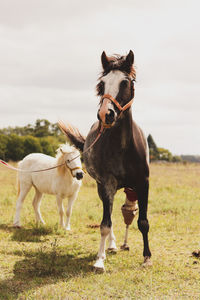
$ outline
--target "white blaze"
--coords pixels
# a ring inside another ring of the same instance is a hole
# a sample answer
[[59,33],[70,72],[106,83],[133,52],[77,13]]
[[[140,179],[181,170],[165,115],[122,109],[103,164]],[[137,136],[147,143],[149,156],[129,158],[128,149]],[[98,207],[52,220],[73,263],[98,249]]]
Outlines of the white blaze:
[[104,94],[109,94],[113,97],[116,98],[117,94],[118,94],[121,81],[125,79],[125,74],[122,72],[118,70],[113,70],[115,71],[110,71],[107,75],[102,77],[102,81],[105,83],[105,87]]

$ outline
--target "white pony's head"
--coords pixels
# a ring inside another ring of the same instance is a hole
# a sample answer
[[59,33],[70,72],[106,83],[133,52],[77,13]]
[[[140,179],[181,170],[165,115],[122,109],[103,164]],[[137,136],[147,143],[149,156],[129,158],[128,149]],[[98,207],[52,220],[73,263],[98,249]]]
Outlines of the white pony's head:
[[66,143],[66,144],[59,145],[61,146],[57,149],[57,154],[56,156],[58,165],[63,164],[63,165],[58,167],[58,171],[60,175],[64,176],[64,175],[66,172],[66,170],[70,170],[72,176],[75,177],[76,177],[77,180],[81,180],[83,177],[84,173],[82,169],[82,166],[80,158],[80,152],[74,147]]

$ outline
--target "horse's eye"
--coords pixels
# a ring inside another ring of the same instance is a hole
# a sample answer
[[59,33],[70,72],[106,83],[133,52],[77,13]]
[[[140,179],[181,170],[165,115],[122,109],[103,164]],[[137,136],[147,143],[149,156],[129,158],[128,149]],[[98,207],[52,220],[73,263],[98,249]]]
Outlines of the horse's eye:
[[128,86],[128,82],[130,81],[127,80],[123,80],[121,83],[121,87],[125,87],[124,88]]
[[70,161],[71,160],[67,159],[67,163],[70,163]]

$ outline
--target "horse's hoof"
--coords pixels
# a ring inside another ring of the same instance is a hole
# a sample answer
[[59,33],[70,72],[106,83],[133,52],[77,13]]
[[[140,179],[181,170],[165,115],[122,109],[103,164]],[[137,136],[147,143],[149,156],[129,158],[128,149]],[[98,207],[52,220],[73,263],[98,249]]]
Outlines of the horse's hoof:
[[145,256],[144,259],[144,261],[142,265],[144,267],[148,267],[152,266],[152,262],[150,258],[151,257]]
[[70,225],[69,227],[68,225],[65,229],[66,231],[70,231],[71,229]]
[[93,270],[98,273],[102,273],[106,271],[105,270],[103,259],[98,259],[95,263],[93,267]]
[[13,228],[19,229],[23,228],[19,225],[15,225],[14,223]]
[[129,251],[130,249],[128,245],[126,244],[125,244],[121,246],[120,249],[125,251]]

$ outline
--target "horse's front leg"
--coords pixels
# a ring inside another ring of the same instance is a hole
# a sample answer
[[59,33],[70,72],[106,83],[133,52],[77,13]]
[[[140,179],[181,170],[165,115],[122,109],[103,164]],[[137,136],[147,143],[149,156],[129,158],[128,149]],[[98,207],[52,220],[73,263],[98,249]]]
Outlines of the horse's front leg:
[[66,230],[69,230],[67,231],[71,230],[70,221],[70,216],[71,218],[73,204],[77,197],[78,193],[78,191],[76,191],[73,195],[68,198],[68,206],[66,212],[66,217],[67,215],[66,222]]
[[108,239],[109,241],[108,247],[108,251],[115,251],[117,250],[116,241],[115,243],[116,239],[113,231],[113,226],[112,224],[110,231]]
[[105,248],[105,246],[106,240],[109,235],[111,231],[112,224],[111,217],[113,202],[114,195],[116,191],[110,186],[105,186],[98,184],[98,192],[101,199],[103,203],[103,217],[100,228],[101,235],[101,239],[98,254],[97,259],[94,265],[94,268],[99,271],[104,272],[105,268],[104,267],[104,261],[106,257]]
[[56,198],[58,209],[58,210],[60,217],[60,225],[64,228],[65,228],[64,215],[63,199],[64,198],[59,195],[57,195]]
[[149,225],[147,217],[148,198],[149,184],[149,180],[147,179],[146,178],[142,184],[140,183],[138,187],[137,188],[138,200],[139,210],[138,227],[141,232],[143,236],[143,242],[144,246],[143,251],[144,261],[143,266],[147,266],[152,264],[150,259],[151,255],[151,252],[150,252],[148,239]]

